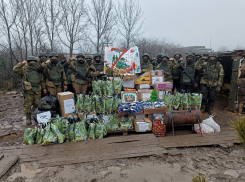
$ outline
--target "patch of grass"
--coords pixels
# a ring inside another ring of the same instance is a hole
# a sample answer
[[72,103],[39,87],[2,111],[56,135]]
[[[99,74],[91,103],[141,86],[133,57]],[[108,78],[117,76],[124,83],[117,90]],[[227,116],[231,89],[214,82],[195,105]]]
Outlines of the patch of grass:
[[202,174],[198,174],[198,176],[194,177],[193,176],[192,182],[206,182],[206,177]]
[[237,120],[235,121],[231,121],[231,124],[232,128],[236,130],[236,133],[240,141],[243,145],[243,147],[241,148],[245,149],[245,117],[241,117],[243,118],[237,118]]

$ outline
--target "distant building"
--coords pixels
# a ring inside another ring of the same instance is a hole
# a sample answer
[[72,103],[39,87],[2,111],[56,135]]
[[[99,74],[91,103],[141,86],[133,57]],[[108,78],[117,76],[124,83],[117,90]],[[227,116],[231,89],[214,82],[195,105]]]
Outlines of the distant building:
[[205,46],[190,46],[188,47],[183,47],[179,48],[180,52],[184,55],[187,53],[210,53],[214,51],[210,48],[205,48]]

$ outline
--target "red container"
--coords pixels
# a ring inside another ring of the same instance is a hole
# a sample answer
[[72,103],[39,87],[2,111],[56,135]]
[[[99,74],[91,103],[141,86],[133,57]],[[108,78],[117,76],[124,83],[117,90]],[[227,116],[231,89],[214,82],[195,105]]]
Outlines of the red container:
[[157,120],[159,121],[156,121],[154,122],[152,132],[156,135],[161,135],[159,136],[164,137],[166,132],[166,125],[162,124],[161,121]]

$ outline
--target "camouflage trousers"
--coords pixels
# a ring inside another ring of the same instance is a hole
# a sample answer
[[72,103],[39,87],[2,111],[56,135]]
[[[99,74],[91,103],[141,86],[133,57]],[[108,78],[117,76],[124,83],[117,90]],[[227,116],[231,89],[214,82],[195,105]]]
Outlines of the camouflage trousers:
[[[32,91],[26,91],[25,96],[24,103],[23,101],[24,112],[27,114],[31,114],[32,110],[34,111],[38,106],[39,103],[41,99],[41,91],[36,92]],[[31,110],[32,105],[33,107]]]
[[211,88],[206,85],[202,84],[201,83],[200,90],[203,95],[202,100],[202,105],[206,105],[208,104],[209,106],[213,106],[215,105],[216,93],[216,88],[218,87],[211,87]]
[[88,84],[79,84],[75,82],[73,82],[73,87],[75,91],[75,94],[79,93],[82,94],[84,93],[85,95],[87,91]]
[[53,96],[57,97],[57,94],[61,92],[62,92],[62,90],[61,86],[52,87],[48,87],[47,85],[47,91],[48,91],[50,95],[55,95]]

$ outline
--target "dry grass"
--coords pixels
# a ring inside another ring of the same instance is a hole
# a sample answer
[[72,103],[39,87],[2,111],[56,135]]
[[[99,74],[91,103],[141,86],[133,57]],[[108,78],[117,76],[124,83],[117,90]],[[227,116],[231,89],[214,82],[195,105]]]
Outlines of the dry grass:
[[206,182],[206,176],[205,178],[203,174],[198,174],[198,176],[194,177],[193,176],[192,182]]
[[237,118],[237,120],[235,121],[231,121],[231,125],[233,129],[235,129],[237,135],[240,141],[243,145],[243,149],[245,149],[245,117],[241,117],[243,118]]

